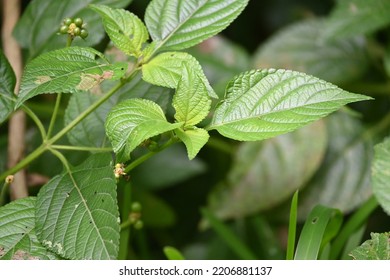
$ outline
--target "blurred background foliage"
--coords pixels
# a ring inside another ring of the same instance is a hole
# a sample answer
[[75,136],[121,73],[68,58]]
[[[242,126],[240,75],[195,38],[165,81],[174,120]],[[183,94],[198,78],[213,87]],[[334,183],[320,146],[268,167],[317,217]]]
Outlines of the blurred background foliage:
[[[234,259],[239,258],[220,236],[212,230],[202,216],[200,209],[205,207],[226,224],[243,243],[260,259],[285,259],[290,200],[295,190],[300,189],[298,219],[302,224],[312,207],[319,203],[340,209],[347,219],[371,194],[370,176],[373,145],[389,134],[389,124],[381,121],[389,111],[390,76],[389,25],[371,34],[336,38],[332,40],[321,40],[325,37],[324,18],[328,17],[335,5],[334,1],[286,0],[274,0],[258,1],[252,0],[242,14],[221,34],[187,51],[198,59],[217,94],[223,96],[226,83],[236,74],[254,68],[285,68],[305,72],[336,84],[344,89],[376,97],[375,101],[358,103],[310,126],[276,138],[260,142],[242,143],[225,139],[213,132],[209,142],[196,159],[188,161],[183,145],[175,145],[154,157],[135,169],[130,175],[130,181],[123,180],[118,184],[119,199],[121,208],[131,183],[133,201],[139,201],[142,205],[143,229],[132,232],[128,251],[122,258],[149,259],[165,259],[162,248],[168,245],[179,249],[187,259]],[[62,167],[58,160],[48,154],[35,161],[29,169],[37,181],[31,189],[33,195],[46,178],[59,173]],[[379,207],[365,224],[362,240],[368,239],[371,232],[389,231],[390,219]],[[142,18],[148,1],[134,0],[128,9]],[[47,105],[39,105],[39,115],[49,122],[52,96],[42,97]],[[31,126],[28,131],[29,146],[31,150],[39,144],[36,129]],[[83,153],[69,153],[65,155],[75,165],[87,156]],[[6,133],[0,133],[0,158],[5,159]],[[102,41],[96,39],[95,46],[103,51],[109,41],[106,36]],[[167,100],[162,100],[168,113],[172,113],[172,108],[167,107]],[[5,162],[0,162],[0,171],[5,169]],[[37,98],[28,105],[37,106]],[[66,100],[62,114],[66,117]],[[26,58],[34,55],[25,53]]]

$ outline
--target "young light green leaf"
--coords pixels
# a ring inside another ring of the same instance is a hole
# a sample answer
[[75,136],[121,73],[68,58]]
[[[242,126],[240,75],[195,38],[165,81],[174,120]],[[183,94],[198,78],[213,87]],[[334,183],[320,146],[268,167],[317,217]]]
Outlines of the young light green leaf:
[[183,125],[183,123],[170,124],[166,119],[164,113],[159,105],[149,100],[135,98],[124,101],[113,107],[107,117],[105,125],[107,135],[112,144],[114,150],[117,154],[117,162],[124,162],[130,159],[130,154],[136,147],[149,138],[174,129]]
[[46,260],[54,260],[60,257],[56,255],[48,250],[39,242],[35,233],[35,213],[36,197],[28,197],[26,198],[16,200],[0,208],[0,259],[4,260],[8,260],[12,259],[17,260],[35,260],[39,259]]
[[141,57],[143,44],[149,39],[149,35],[145,25],[143,23],[137,16],[123,9],[113,9],[107,6],[99,5],[89,5],[93,10],[99,13],[102,18],[104,27],[112,42],[122,51],[126,54],[137,57]]
[[69,17],[81,17],[86,24],[86,27],[90,35],[84,40],[77,38],[74,40],[73,45],[84,46],[92,46],[96,45],[104,38],[105,32],[98,14],[88,8],[88,4],[98,4],[109,5],[110,7],[123,8],[128,6],[133,0],[85,0],[83,1],[77,0],[55,1],[49,0],[36,0],[30,1],[26,9],[23,13],[14,30],[14,36],[22,47],[28,51],[28,57],[31,59],[45,52],[64,47],[66,43],[66,36],[59,36],[57,33],[64,18]]
[[185,259],[181,252],[175,248],[170,246],[165,246],[163,249],[165,256],[170,260],[185,260]]
[[227,178],[209,195],[209,207],[217,216],[224,219],[233,218],[240,218],[275,207],[287,199],[297,190],[303,188],[320,166],[326,151],[327,136],[324,121],[319,121],[293,132],[260,142],[249,142],[241,143],[235,152],[231,169]]
[[360,77],[368,67],[368,59],[365,40],[361,37],[345,38],[329,41],[323,39],[325,28],[325,21],[321,19],[310,19],[290,25],[278,32],[258,48],[254,56],[254,64],[257,69],[276,68],[295,70],[309,74],[335,84],[345,83],[354,81]]
[[109,79],[119,79],[125,74],[127,67],[127,63],[119,63],[111,64],[105,60],[103,55],[97,51],[91,48],[71,47],[73,48],[66,48],[46,53],[36,58],[27,64],[22,78],[20,90],[16,107],[18,107],[26,100],[40,94],[47,93],[74,93],[81,90],[88,90],[99,84],[103,81]]
[[247,4],[249,0],[164,0],[166,1],[153,0],[146,9],[145,18],[145,22],[154,41],[158,41],[158,47],[162,50],[181,50],[195,45],[206,39],[215,35],[224,29],[240,14]]
[[353,259],[360,260],[390,260],[390,241],[389,243],[390,235],[390,231],[385,233],[371,233],[371,239],[364,242],[362,245],[351,252],[350,255]]
[[304,73],[286,70],[265,69],[246,72],[236,77],[228,84],[224,100],[217,106],[209,129],[215,129],[226,137],[243,141],[255,141],[269,138],[292,131],[309,123],[319,119],[335,111],[347,103],[372,99],[369,97],[347,92],[334,85]]
[[166,52],[161,54],[160,54],[154,58],[142,67],[143,79],[148,82],[152,84],[172,88],[177,88],[182,75],[183,67],[183,63],[187,63],[189,67],[203,82],[206,87],[208,92],[211,97],[218,98],[214,91],[210,85],[198,61],[194,57],[187,53],[181,52]]
[[[170,98],[170,93],[171,89],[155,86],[145,82],[141,78],[141,72],[128,83],[123,86],[111,97],[83,120],[70,131],[67,134],[70,143],[76,146],[103,147],[110,145],[105,132],[104,123],[110,109],[119,102],[131,98],[142,98],[151,100],[159,104],[164,111],[167,109]],[[88,108],[93,103],[99,99],[99,95],[87,91],[85,94],[73,94],[70,99],[66,110],[64,120],[66,126]],[[104,92],[108,91],[114,82],[109,82],[101,85],[101,90]]]
[[388,138],[381,143],[376,145],[375,148],[374,157],[372,165],[372,189],[374,194],[378,201],[378,202],[387,214],[390,215],[390,153],[390,138]]
[[48,249],[64,257],[71,259],[116,259],[119,247],[119,234],[120,228],[118,222],[119,215],[116,194],[116,183],[112,166],[110,165],[111,155],[107,154],[94,154],[80,165],[55,177],[42,187],[37,197],[36,210],[36,229],[39,240]]
[[209,112],[211,104],[211,99],[208,93],[206,86],[199,76],[193,71],[189,64],[184,62],[182,65],[182,73],[175,94],[174,93],[172,104],[176,112],[174,117],[179,122],[184,122],[184,128],[194,126],[203,120]]
[[386,26],[390,23],[390,2],[387,0],[338,0],[335,8],[328,19],[327,25],[325,31],[325,38],[352,37],[361,34],[368,34]]
[[344,213],[348,213],[367,200],[371,195],[370,173],[371,169],[372,147],[371,141],[365,136],[364,138],[363,127],[359,120],[352,117],[345,113],[336,113],[326,118],[326,125],[328,136],[328,143],[326,155],[321,165],[306,186],[300,193],[300,201],[298,209],[298,220],[305,219],[314,206],[320,204],[339,209]]
[[185,130],[180,129],[182,128],[175,129],[175,131],[176,135],[181,139],[186,146],[187,150],[189,160],[193,160],[200,150],[207,142],[209,138],[209,135],[207,131],[201,128],[193,127]]
[[16,98],[14,92],[16,81],[15,75],[12,68],[4,54],[0,48],[0,124],[7,119],[9,115],[13,112],[15,100]]

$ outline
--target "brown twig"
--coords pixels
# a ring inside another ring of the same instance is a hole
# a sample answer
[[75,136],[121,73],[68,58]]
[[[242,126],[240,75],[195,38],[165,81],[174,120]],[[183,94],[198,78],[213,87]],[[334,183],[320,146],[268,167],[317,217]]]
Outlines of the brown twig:
[[[15,90],[16,94],[19,90],[19,84],[23,66],[22,65],[22,59],[20,47],[16,41],[12,36],[12,32],[17,21],[18,21],[20,14],[20,0],[3,0],[3,21],[2,32],[3,48],[5,56],[7,57],[15,73],[17,80]],[[8,167],[12,167],[23,158],[25,147],[25,128],[26,118],[24,112],[18,111],[10,118],[9,123],[8,148]],[[14,179],[10,189],[11,193],[11,199],[16,199],[28,196],[26,181],[26,175],[24,170],[23,170],[15,174]]]

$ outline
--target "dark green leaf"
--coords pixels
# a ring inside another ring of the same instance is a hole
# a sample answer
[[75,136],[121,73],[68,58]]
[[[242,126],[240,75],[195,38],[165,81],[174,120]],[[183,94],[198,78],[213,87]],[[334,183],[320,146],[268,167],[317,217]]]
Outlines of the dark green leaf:
[[157,56],[150,61],[142,67],[143,79],[148,82],[155,85],[167,87],[176,89],[180,81],[183,70],[183,63],[185,63],[192,69],[193,73],[199,77],[203,82],[207,89],[210,96],[216,98],[218,98],[213,89],[210,85],[198,61],[194,57],[187,53],[181,52],[166,52]]
[[366,46],[364,38],[341,39],[332,41],[323,40],[325,25],[323,20],[317,19],[312,19],[288,26],[268,39],[265,44],[262,44],[255,54],[254,61],[255,68],[278,68],[294,70],[306,73],[336,84],[349,82],[357,79],[363,74],[368,65],[368,57],[366,54]]
[[116,183],[112,167],[110,163],[112,157],[108,154],[96,154],[91,156],[82,164],[55,177],[42,187],[37,197],[36,228],[38,238],[45,247],[64,257],[72,259],[116,259],[119,247],[119,228],[118,217],[119,217],[116,194]]
[[133,0],[66,0],[62,1],[42,0],[35,0],[30,2],[16,26],[14,32],[15,37],[23,48],[28,49],[29,53],[29,58],[33,58],[42,53],[52,50],[61,48],[66,45],[66,36],[57,36],[62,20],[67,17],[81,17],[86,24],[86,28],[90,35],[84,40],[77,38],[74,41],[73,45],[91,46],[95,45],[101,41],[105,33],[98,14],[88,8],[88,4],[97,4],[108,5],[112,7],[121,8],[128,6]]
[[362,126],[358,120],[344,113],[338,113],[330,116],[326,121],[328,133],[328,144],[326,156],[321,166],[305,188],[300,194],[299,213],[299,220],[304,219],[315,205],[320,204],[339,209],[343,212],[349,212],[368,199],[371,193],[370,178],[370,168],[372,153],[372,142],[362,136]]
[[40,56],[28,63],[23,74],[18,100],[16,107],[20,106],[26,100],[40,94],[47,93],[74,93],[83,90],[88,90],[108,79],[118,80],[125,74],[127,67],[127,63],[119,63],[111,64],[105,60],[102,54],[91,48],[72,47],[53,51]]
[[350,254],[354,259],[359,260],[390,260],[390,231],[385,233],[371,233],[371,239],[366,241],[359,247],[352,251]]
[[206,39],[215,35],[224,29],[240,14],[247,4],[249,0],[167,0],[161,1],[157,0],[153,0],[147,8],[145,15],[145,22],[153,40],[157,42],[157,47],[161,50],[181,50],[195,45]]
[[223,218],[228,218],[241,217],[274,207],[282,202],[292,195],[296,190],[302,188],[317,169],[321,163],[326,147],[326,133],[325,128],[322,122],[315,123],[294,132],[261,142],[254,142],[242,143],[236,151],[232,168],[229,173],[226,183],[222,183],[210,196],[210,206],[217,216]]
[[15,100],[14,92],[16,81],[15,75],[7,59],[0,48],[0,124],[7,119],[9,115],[13,112]]
[[37,259],[50,260],[59,259],[59,257],[46,249],[38,240],[35,231],[35,213],[36,197],[27,197],[29,198],[20,199],[12,202],[0,208],[0,218],[1,222],[0,227],[0,259],[6,260],[15,259],[26,259],[30,260]]
[[142,54],[141,50],[145,42],[150,38],[146,27],[140,19],[134,14],[122,9],[113,9],[107,6],[99,5],[91,5],[90,7],[95,11],[99,13],[103,20],[103,24],[106,31],[113,43],[121,50],[125,53],[139,58]]
[[117,158],[118,162],[124,162],[130,159],[130,154],[136,147],[149,138],[174,129],[184,125],[181,123],[170,124],[166,119],[164,113],[159,105],[149,100],[134,98],[122,102],[115,106],[110,112],[107,117],[105,125],[107,135],[112,145],[114,150],[117,154]]
[[295,71],[271,69],[267,70],[255,70],[243,73],[235,78],[228,84],[224,101],[220,102],[216,109],[209,129],[215,129],[226,137],[243,141],[255,141],[269,138],[292,131],[309,123],[324,117],[347,103],[371,99],[370,97],[347,92],[334,85],[309,75]]
[[375,152],[372,167],[372,188],[375,195],[379,203],[386,213],[390,215],[390,138],[387,138],[385,141],[375,146]]

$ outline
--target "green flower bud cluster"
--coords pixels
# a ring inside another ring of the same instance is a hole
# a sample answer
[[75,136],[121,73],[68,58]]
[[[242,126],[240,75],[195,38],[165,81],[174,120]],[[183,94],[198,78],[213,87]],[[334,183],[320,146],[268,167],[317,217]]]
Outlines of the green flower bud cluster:
[[63,21],[59,31],[60,34],[68,34],[73,37],[73,38],[78,36],[84,39],[88,36],[88,32],[85,28],[85,24],[83,23],[83,19],[79,18],[74,18],[76,19],[70,18],[65,18]]
[[133,202],[131,206],[131,212],[129,216],[130,220],[133,225],[135,229],[139,230],[143,228],[143,220],[142,222],[141,217],[142,205],[138,202]]

